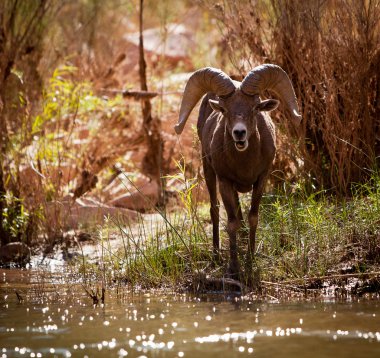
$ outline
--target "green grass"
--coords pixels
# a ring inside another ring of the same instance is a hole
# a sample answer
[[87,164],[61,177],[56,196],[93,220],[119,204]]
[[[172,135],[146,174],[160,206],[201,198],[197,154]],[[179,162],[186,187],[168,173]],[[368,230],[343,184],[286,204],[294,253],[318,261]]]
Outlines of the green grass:
[[380,193],[380,182],[378,177],[374,176],[368,184],[355,188],[355,195],[348,199],[338,199],[327,192],[321,192],[310,195],[306,195],[302,188],[295,188],[292,193],[289,188],[275,195],[265,197],[261,209],[261,221],[259,235],[262,257],[260,263],[266,270],[262,270],[264,278],[277,281],[282,279],[323,276],[344,271],[344,267],[350,266],[351,272],[361,272],[373,269],[380,264],[380,248],[379,231],[380,209],[379,203]]
[[[348,199],[338,199],[327,192],[320,192],[309,195],[299,186],[284,185],[282,189],[264,196],[260,210],[260,219],[256,242],[257,254],[253,262],[246,262],[247,242],[243,228],[239,245],[239,253],[242,270],[242,282],[246,283],[254,275],[263,281],[279,282],[293,279],[318,277],[346,272],[366,272],[377,271],[380,266],[380,228],[380,178],[375,174],[368,184],[355,187],[355,196]],[[184,208],[169,214],[159,211],[150,216],[141,215],[136,223],[126,224],[112,217],[99,232],[99,239],[103,248],[102,263],[99,273],[110,281],[127,283],[132,287],[147,288],[160,287],[179,289],[193,287],[197,277],[201,274],[217,278],[226,277],[229,256],[228,247],[228,237],[225,231],[225,217],[221,217],[222,260],[218,263],[213,262],[211,225],[208,213],[208,203],[194,203],[192,192],[197,184],[194,180],[185,179],[185,171],[182,167],[177,180],[183,180],[183,190],[178,194]],[[121,240],[121,248],[112,250],[109,238],[117,235]],[[242,196],[243,212],[248,210],[249,196]]]
[[[205,212],[194,200],[193,190],[195,190],[198,184],[195,179],[186,179],[185,168],[178,163],[179,173],[171,178],[179,182],[182,189],[178,191],[178,196],[182,204],[181,209],[173,213],[157,209],[155,213],[139,215],[137,221],[132,223],[113,217],[108,218],[107,222],[99,231],[98,240],[102,250],[102,264],[94,267],[86,261],[80,262],[81,271],[90,271],[84,267],[89,266],[95,277],[104,276],[108,282],[117,280],[127,283],[133,287],[149,288],[156,287],[177,287],[186,286],[196,272],[208,270],[212,263],[211,248],[209,244],[208,234],[205,228]],[[119,239],[120,247],[116,249],[111,247],[111,240],[115,236]]]

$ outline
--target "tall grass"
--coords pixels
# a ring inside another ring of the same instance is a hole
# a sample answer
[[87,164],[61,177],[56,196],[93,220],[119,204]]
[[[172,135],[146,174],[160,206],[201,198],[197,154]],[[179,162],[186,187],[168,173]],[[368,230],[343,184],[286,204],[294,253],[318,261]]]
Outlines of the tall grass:
[[380,264],[380,231],[378,225],[380,219],[379,200],[380,196],[379,187],[380,183],[378,175],[374,174],[370,181],[363,185],[356,185],[354,189],[356,193],[351,199],[339,200],[327,191],[321,191],[309,196],[302,186],[293,187],[286,185],[274,194],[265,196],[261,208],[261,219],[259,235],[260,247],[260,263],[266,268],[262,270],[263,277],[272,280],[279,280],[287,278],[316,277],[334,273],[371,271]]
[[[170,179],[178,181],[178,197],[181,203],[181,209],[170,213],[157,208],[153,214],[140,214],[136,223],[126,222],[118,218],[110,217],[107,223],[99,232],[99,243],[102,248],[102,260],[107,263],[102,266],[106,269],[109,280],[117,280],[127,283],[132,287],[141,287],[145,288],[158,287],[182,287],[188,285],[197,274],[210,269],[212,262],[211,248],[208,244],[207,234],[204,225],[203,211],[195,201],[194,191],[198,184],[195,178],[186,178],[186,167],[177,162],[179,171],[176,175],[170,176]],[[119,237],[119,248],[111,247],[110,237]],[[99,276],[103,270],[97,271]]]
[[[338,200],[327,191],[321,191],[311,195],[300,185],[291,185],[285,182],[282,188],[264,196],[261,207],[259,226],[257,237],[257,253],[254,262],[247,261],[247,241],[243,232],[239,244],[239,258],[242,263],[242,282],[249,282],[250,274],[255,273],[259,280],[277,282],[290,279],[318,277],[334,274],[371,272],[379,269],[380,263],[380,178],[378,174],[374,174],[368,184],[355,186],[356,195],[352,198],[344,200]],[[226,277],[230,251],[222,249],[222,259],[220,263],[212,262],[212,232],[206,203],[193,203],[193,192],[196,182],[186,180],[181,166],[177,178],[183,181],[184,185],[179,197],[184,208],[169,214],[158,212],[149,216],[143,216],[134,224],[126,224],[113,218],[100,230],[99,239],[104,251],[103,259],[110,279],[127,283],[132,287],[149,288],[153,287],[188,288],[198,289],[197,284],[199,275],[221,278]],[[222,248],[228,248],[228,237],[224,229],[226,217],[222,216],[221,226]],[[119,249],[111,248],[109,239],[113,234],[122,239]],[[242,210],[247,212],[249,204],[249,196],[242,196]]]

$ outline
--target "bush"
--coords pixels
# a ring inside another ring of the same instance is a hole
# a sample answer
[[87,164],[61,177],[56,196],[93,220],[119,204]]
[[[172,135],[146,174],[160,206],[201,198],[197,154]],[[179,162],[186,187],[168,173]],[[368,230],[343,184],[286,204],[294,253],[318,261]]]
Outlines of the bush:
[[360,0],[324,1],[310,1],[256,0],[254,7],[251,2],[226,2],[224,7],[215,4],[214,12],[220,20],[226,42],[235,68],[242,74],[246,74],[248,69],[265,62],[277,63],[288,73],[293,83],[300,103],[303,119],[301,127],[296,132],[289,121],[283,120],[277,123],[281,130],[279,138],[280,145],[277,163],[285,177],[295,173],[308,180],[312,177],[319,188],[332,188],[340,195],[350,195],[351,183],[364,183],[370,178],[372,169],[378,164],[380,144],[378,139],[379,127],[379,103],[380,83],[379,77],[380,55],[379,47],[380,37],[380,2]]

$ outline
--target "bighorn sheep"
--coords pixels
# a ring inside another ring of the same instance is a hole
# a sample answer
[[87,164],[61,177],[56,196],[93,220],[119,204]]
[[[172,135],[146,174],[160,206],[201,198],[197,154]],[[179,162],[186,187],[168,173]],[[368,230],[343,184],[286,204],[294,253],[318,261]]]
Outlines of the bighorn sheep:
[[266,179],[274,159],[276,150],[274,125],[269,115],[265,113],[273,110],[280,104],[276,99],[261,100],[259,96],[266,90],[273,91],[283,102],[296,125],[301,119],[293,87],[287,74],[278,65],[266,64],[254,68],[241,82],[234,81],[221,70],[209,67],[201,69],[192,74],[185,87],[179,115],[179,120],[175,128],[176,134],[181,134],[191,112],[201,97],[207,94],[203,99],[199,113],[197,128],[202,148],[202,156],[205,180],[209,193],[211,206],[210,213],[213,226],[213,244],[214,254],[218,256],[219,246],[219,205],[217,197],[217,180],[219,184],[219,189],[228,217],[227,229],[230,243],[230,274],[236,276],[239,272],[236,237],[243,220],[238,193],[252,192],[251,205],[248,218],[250,232],[249,233],[248,254],[253,258],[255,247],[255,239],[259,207]]

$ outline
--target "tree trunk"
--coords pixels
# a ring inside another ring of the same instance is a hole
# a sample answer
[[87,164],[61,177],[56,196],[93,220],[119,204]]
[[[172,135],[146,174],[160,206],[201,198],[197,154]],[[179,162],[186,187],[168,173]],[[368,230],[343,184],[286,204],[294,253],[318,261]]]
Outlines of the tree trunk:
[[[161,173],[163,146],[163,141],[161,135],[161,123],[159,118],[152,116],[152,107],[149,98],[147,98],[142,100],[143,130],[146,138],[147,146],[148,147],[142,162],[142,172],[152,180],[156,181],[158,185],[158,203],[159,205],[163,204],[162,192]],[[144,54],[143,33],[143,0],[140,0],[139,24],[140,26],[139,49],[139,71],[141,90],[148,91],[146,75],[146,63]]]
[[5,78],[4,71],[0,68],[1,79],[0,84],[0,239],[1,245],[7,244],[9,240],[7,233],[3,225],[3,212],[6,207],[6,203],[5,199],[6,191],[4,181],[3,164],[5,156],[8,139],[7,128],[6,123],[6,119],[4,115],[3,93],[2,89],[4,88]]
[[3,226],[3,212],[6,207],[5,198],[5,190],[3,178],[3,174],[2,163],[0,163],[0,238],[1,246],[7,244],[9,240],[8,236]]

